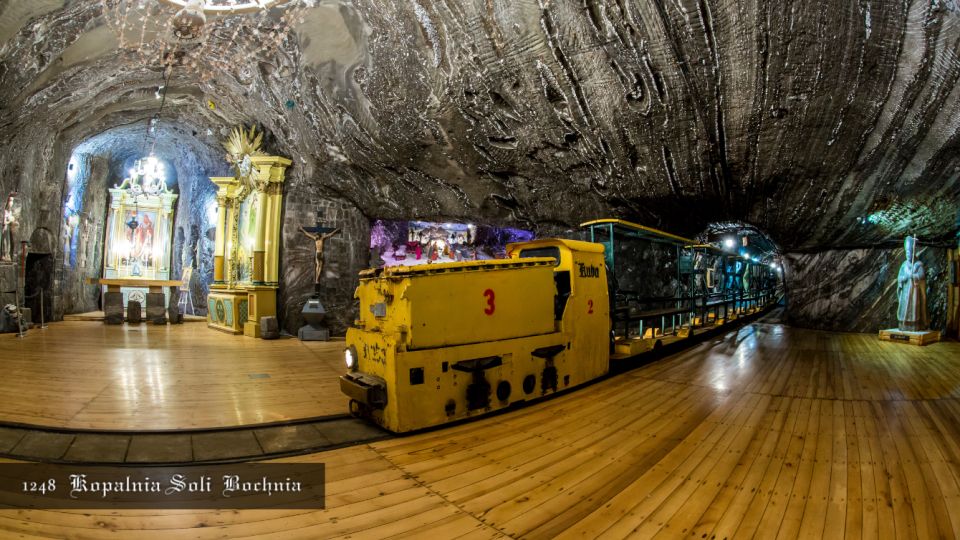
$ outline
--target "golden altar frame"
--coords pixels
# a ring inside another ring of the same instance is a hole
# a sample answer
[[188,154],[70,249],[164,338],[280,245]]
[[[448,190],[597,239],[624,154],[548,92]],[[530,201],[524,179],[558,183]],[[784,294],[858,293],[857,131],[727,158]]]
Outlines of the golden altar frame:
[[261,336],[260,317],[276,315],[276,295],[279,282],[279,255],[283,185],[286,168],[290,166],[291,160],[277,156],[252,156],[250,160],[252,165],[249,177],[211,177],[212,181],[218,186],[217,199],[218,208],[214,260],[214,280],[208,296],[208,326],[217,330],[254,337]]

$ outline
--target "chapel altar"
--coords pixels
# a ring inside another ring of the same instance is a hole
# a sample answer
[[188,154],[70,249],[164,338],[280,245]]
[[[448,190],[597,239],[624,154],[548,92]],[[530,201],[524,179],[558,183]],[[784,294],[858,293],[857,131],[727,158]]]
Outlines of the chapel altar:
[[[174,214],[174,205],[179,195],[169,190],[166,184],[163,163],[152,156],[136,161],[128,177],[120,184],[109,190],[110,204],[108,211],[103,274],[103,279],[122,279],[132,283],[143,280],[144,287],[126,286],[122,289],[124,307],[132,300],[144,305],[150,291],[149,282],[170,280],[171,276],[170,254]],[[169,291],[164,288],[164,305],[169,305]]]
[[276,295],[279,282],[279,255],[283,185],[286,169],[293,162],[280,156],[253,155],[246,157],[242,168],[235,177],[214,177],[210,179],[218,186],[217,199],[218,208],[214,260],[214,280],[208,296],[208,326],[217,330],[254,337],[261,337],[260,317],[276,316]]

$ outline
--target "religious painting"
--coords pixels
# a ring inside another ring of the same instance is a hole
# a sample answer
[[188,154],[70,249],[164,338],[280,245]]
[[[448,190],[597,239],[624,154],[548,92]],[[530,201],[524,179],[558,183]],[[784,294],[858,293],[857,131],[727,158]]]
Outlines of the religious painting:
[[371,230],[371,266],[411,266],[423,264],[506,258],[506,245],[513,242],[533,240],[534,233],[521,229],[459,223],[438,223],[422,221],[396,221],[378,220],[373,223]]
[[[131,266],[152,267],[154,263],[155,245],[157,238],[157,232],[158,214],[156,210],[138,210],[128,210],[123,214],[125,227],[124,232],[124,239],[119,253],[121,266]],[[129,226],[136,223],[135,229]]]
[[237,270],[238,274],[237,281],[242,282],[250,282],[252,278],[253,255],[256,239],[256,224],[260,212],[259,201],[256,192],[248,195],[241,204],[238,219],[237,232],[238,238],[237,253],[238,265]]

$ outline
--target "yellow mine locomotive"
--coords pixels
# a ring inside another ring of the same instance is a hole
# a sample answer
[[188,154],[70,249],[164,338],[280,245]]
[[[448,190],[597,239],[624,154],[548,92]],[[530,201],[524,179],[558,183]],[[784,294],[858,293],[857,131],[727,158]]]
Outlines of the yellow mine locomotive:
[[360,304],[360,318],[346,335],[348,373],[341,378],[341,390],[351,398],[351,413],[369,418],[392,432],[405,432],[483,414],[588,382],[606,373],[609,368],[611,323],[603,244],[563,239],[546,239],[507,245],[508,259],[393,267],[362,272],[356,295]]
[[[406,432],[480,415],[580,385],[606,374],[612,362],[627,362],[638,355],[712,331],[746,315],[751,315],[779,302],[780,286],[774,263],[742,250],[727,250],[619,219],[600,219],[583,224],[591,240],[546,239],[508,244],[507,259],[389,267],[362,272],[356,294],[361,316],[347,332],[345,353],[348,373],[340,378],[341,390],[351,398],[351,413],[367,418],[393,432]],[[670,261],[670,274],[659,266],[636,270],[644,260]],[[659,277],[659,290],[673,289],[672,296],[655,295],[647,282]],[[661,255],[659,259],[632,250],[640,244]]]

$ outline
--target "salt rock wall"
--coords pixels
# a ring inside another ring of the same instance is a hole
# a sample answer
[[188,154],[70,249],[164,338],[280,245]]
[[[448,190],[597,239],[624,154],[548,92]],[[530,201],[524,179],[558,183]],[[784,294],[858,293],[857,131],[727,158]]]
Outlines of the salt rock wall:
[[305,193],[294,187],[285,194],[281,255],[281,284],[278,295],[279,320],[284,330],[295,335],[304,322],[300,313],[304,305],[314,292],[315,272],[315,243],[298,229],[302,226],[314,226],[319,219],[323,226],[339,228],[340,232],[325,242],[321,302],[327,312],[325,323],[335,335],[342,335],[358,316],[358,307],[353,297],[358,281],[358,273],[367,267],[369,261],[370,221],[349,202]]
[[[189,289],[195,314],[206,315],[206,298],[213,280],[213,260],[216,226],[215,198],[217,187],[209,178],[213,176],[229,176],[232,172],[221,154],[208,148],[200,148],[194,143],[175,155],[173,161],[177,177],[177,200],[171,244],[171,278],[178,279],[182,278],[185,267],[192,268],[192,277],[189,284]],[[185,312],[190,313],[189,307]]]
[[58,217],[60,240],[56,256],[62,267],[60,287],[56,291],[55,314],[83,313],[100,310],[100,291],[98,287],[85,283],[86,278],[97,278],[102,276],[106,222],[105,218],[109,195],[105,187],[112,174],[107,157],[81,153],[72,162],[74,169],[70,171],[80,189],[76,193],[76,201],[69,201],[77,212],[77,226],[72,228],[63,215]]
[[[688,236],[711,222],[734,219],[761,226],[783,247],[807,249],[889,241],[910,230],[925,238],[941,238],[955,233],[960,166],[955,155],[960,119],[959,7],[952,0],[887,2],[729,0],[654,2],[611,0],[467,0],[390,2],[325,0],[317,2],[306,23],[279,54],[217,73],[212,81],[200,81],[187,69],[174,73],[167,114],[217,128],[255,120],[275,135],[278,147],[307,171],[310,182],[352,203],[371,219],[468,219],[506,226],[550,222],[568,225],[611,213]],[[65,130],[81,131],[150,117],[152,94],[161,80],[159,71],[111,41],[100,2],[74,0],[11,29],[0,51],[0,144],[55,140]],[[880,211],[888,227],[860,230],[857,219]],[[16,175],[28,182],[39,178],[25,170]],[[31,168],[50,163],[33,154]],[[211,55],[230,43],[211,43]]]
[[[852,250],[829,250],[813,253],[793,253],[785,255],[784,264],[788,303],[787,322],[797,326],[838,331],[874,333],[882,328],[896,328],[897,290],[897,276],[905,255],[902,248],[888,249],[873,248]],[[918,259],[924,263],[927,277],[927,303],[931,329],[944,330],[946,326],[947,308],[947,248],[925,247],[918,251]]]

